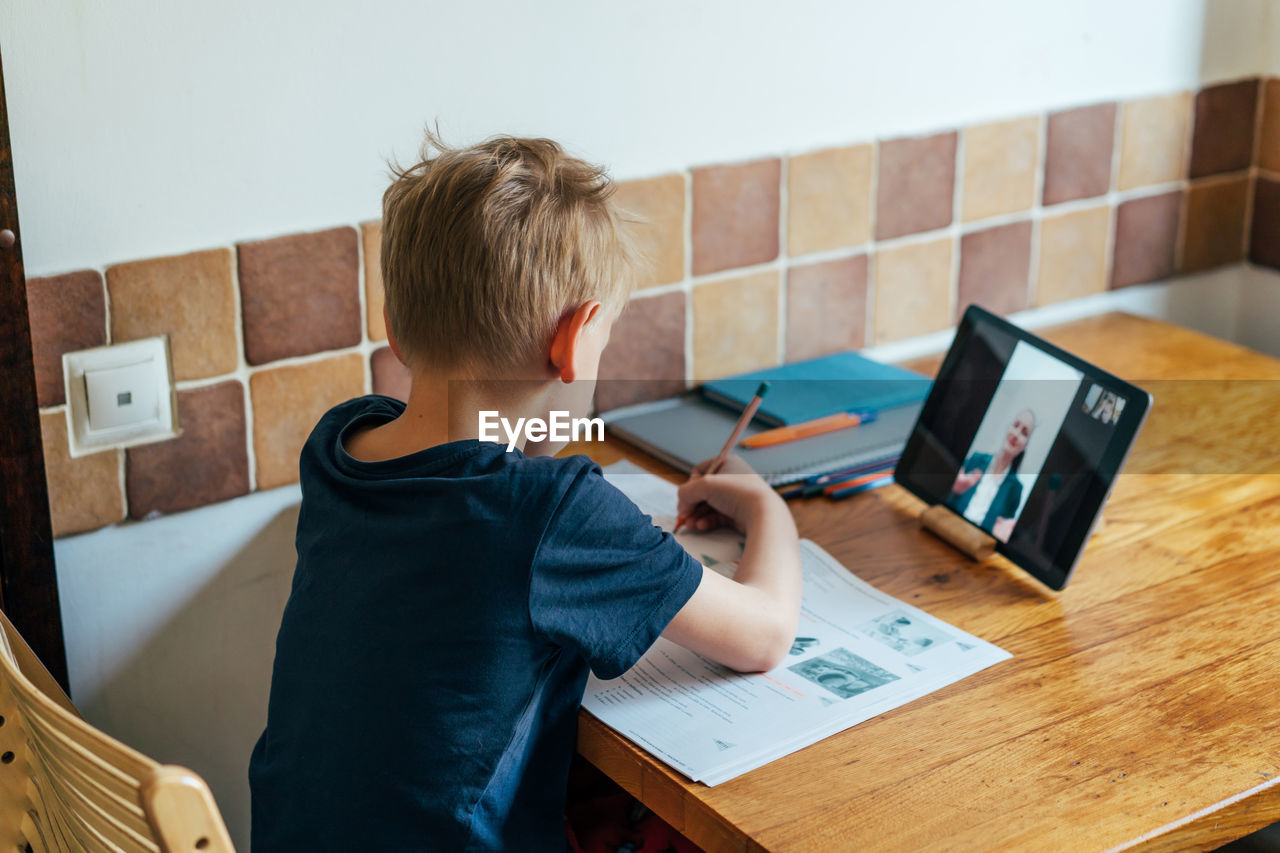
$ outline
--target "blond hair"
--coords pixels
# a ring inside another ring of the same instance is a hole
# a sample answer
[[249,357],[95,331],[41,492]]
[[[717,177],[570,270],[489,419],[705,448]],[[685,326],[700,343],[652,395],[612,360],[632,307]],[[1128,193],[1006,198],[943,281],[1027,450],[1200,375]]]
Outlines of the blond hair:
[[390,329],[409,365],[425,363],[447,368],[509,367],[544,358],[562,314],[596,298],[613,312],[622,309],[635,282],[638,257],[612,201],[614,184],[603,169],[567,155],[555,141],[500,136],[466,148],[449,148],[428,131],[419,162],[407,168],[392,167],[394,180],[383,196],[381,264]]

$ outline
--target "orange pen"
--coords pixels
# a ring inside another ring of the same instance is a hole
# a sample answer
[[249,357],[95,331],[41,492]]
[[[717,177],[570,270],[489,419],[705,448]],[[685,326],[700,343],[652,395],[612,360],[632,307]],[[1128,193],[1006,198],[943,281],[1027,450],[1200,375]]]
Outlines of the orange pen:
[[841,412],[800,423],[763,431],[741,441],[743,447],[755,449],[771,446],[795,440],[819,435],[857,426],[875,420],[875,413],[870,410],[857,410],[848,412]]

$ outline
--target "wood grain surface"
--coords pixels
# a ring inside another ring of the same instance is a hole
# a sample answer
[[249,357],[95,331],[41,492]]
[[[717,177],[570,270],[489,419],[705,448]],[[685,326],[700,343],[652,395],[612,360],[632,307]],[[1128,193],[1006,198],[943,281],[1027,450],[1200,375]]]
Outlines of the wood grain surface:
[[[708,851],[1208,849],[1280,820],[1280,407],[1280,361],[1179,327],[1117,313],[1040,331],[1050,341],[1154,393],[1152,414],[1106,508],[1107,526],[1088,545],[1069,587],[1055,594],[998,556],[977,565],[919,528],[920,502],[895,485],[837,503],[814,499],[793,506],[800,532],[823,546],[854,573],[886,592],[1012,652],[1012,659],[714,788],[690,782],[583,712],[578,751]],[[675,481],[682,475],[618,441],[575,447],[605,464],[624,457]],[[910,365],[931,373],[941,357]]]

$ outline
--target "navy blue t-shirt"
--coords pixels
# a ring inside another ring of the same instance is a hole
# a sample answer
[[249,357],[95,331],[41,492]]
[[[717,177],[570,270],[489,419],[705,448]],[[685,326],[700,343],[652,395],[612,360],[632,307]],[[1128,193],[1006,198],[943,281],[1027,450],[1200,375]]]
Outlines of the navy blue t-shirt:
[[250,760],[253,846],[257,850],[565,850],[563,815],[566,780],[588,668],[602,678],[616,677],[633,665],[697,589],[701,566],[602,476],[599,467],[585,457],[530,458],[497,444],[472,440],[451,442],[390,461],[361,462],[342,449],[344,434],[398,417],[402,403],[373,395],[344,403],[324,415],[301,452],[302,499],[296,540],[298,563],[277,640],[267,724]]

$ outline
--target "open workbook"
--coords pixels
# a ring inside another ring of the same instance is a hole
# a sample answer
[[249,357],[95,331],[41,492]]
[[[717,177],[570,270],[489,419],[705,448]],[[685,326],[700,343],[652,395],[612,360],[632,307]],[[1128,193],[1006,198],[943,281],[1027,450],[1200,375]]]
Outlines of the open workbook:
[[[690,779],[714,786],[1009,658],[1007,652],[881,592],[860,580],[811,540],[800,541],[804,577],[803,600],[797,638],[785,663],[766,673],[741,675],[662,638],[627,672],[613,680],[590,679],[582,705],[587,711]],[[660,526],[670,531],[675,521],[676,486],[623,461],[605,469],[606,478],[629,497]],[[731,577],[743,548],[741,535],[722,529],[711,533],[680,533],[677,538],[689,552],[707,566]]]

